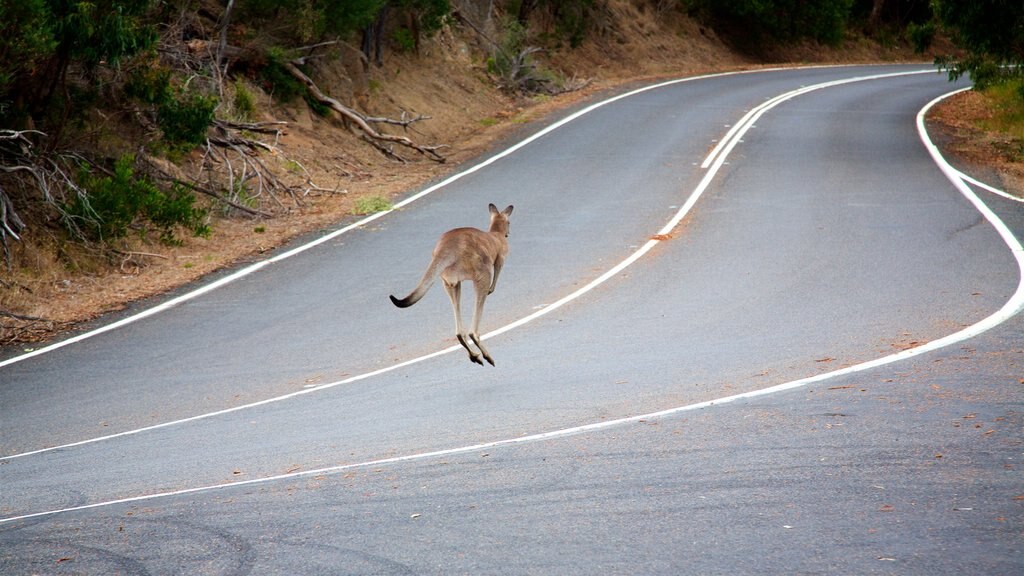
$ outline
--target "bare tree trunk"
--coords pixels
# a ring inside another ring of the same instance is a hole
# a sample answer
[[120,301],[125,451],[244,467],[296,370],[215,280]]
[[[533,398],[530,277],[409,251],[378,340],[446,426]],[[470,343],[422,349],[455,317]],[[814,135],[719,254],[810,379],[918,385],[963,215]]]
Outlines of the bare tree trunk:
[[522,0],[517,16],[518,22],[525,27],[528,25],[529,17],[536,5],[537,0]]
[[872,33],[878,29],[878,25],[881,18],[883,7],[884,9],[885,0],[873,0],[872,9],[869,15],[868,22],[868,31]]
[[386,21],[388,9],[388,4],[384,3],[374,22],[367,26],[363,35],[362,50],[368,62],[372,62],[379,66],[383,66],[382,51],[382,47],[384,31],[384,26]]

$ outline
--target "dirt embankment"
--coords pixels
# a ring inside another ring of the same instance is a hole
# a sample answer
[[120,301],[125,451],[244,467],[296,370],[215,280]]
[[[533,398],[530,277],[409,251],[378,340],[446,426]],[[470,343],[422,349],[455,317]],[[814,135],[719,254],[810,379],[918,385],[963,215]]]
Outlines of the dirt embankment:
[[[407,135],[424,144],[445,144],[446,163],[439,164],[403,151],[409,162],[391,160],[357,138],[339,120],[315,115],[304,105],[279,106],[255,87],[260,120],[285,120],[288,124],[277,146],[288,160],[280,167],[284,172],[300,164],[316,187],[297,197],[283,199],[273,218],[225,217],[214,210],[213,233],[209,238],[185,238],[178,247],[134,238],[112,257],[66,245],[56,234],[29,230],[23,243],[13,245],[15,270],[0,281],[0,314],[0,344],[45,340],[56,332],[138,300],[180,286],[226,266],[255,257],[303,233],[329,226],[353,214],[359,199],[378,196],[391,199],[448,172],[520,126],[595,93],[628,82],[765,65],[736,54],[709,30],[680,15],[643,11],[627,1],[611,1],[612,8],[579,48],[550,49],[537,55],[540,65],[563,76],[589,80],[585,89],[556,96],[516,97],[500,91],[486,71],[486,49],[477,33],[464,26],[453,26],[421,44],[418,55],[388,51],[381,66],[362,67],[350,47],[340,47],[330,58],[317,62],[313,75],[322,89],[343,102],[351,103],[372,115],[398,117],[404,112],[432,117],[412,125]],[[777,60],[794,63],[903,61],[919,59],[906,49],[886,49],[862,40],[851,40],[840,51],[807,44],[776,55]]]

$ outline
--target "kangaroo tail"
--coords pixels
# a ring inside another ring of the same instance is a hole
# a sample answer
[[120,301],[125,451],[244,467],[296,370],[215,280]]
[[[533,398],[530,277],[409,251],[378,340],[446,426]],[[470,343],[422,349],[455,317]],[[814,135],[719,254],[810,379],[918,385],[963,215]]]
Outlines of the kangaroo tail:
[[420,282],[412,292],[404,298],[399,299],[393,295],[389,296],[393,304],[400,308],[405,308],[411,306],[420,300],[426,293],[433,284],[439,271],[445,263],[434,257],[424,274]]

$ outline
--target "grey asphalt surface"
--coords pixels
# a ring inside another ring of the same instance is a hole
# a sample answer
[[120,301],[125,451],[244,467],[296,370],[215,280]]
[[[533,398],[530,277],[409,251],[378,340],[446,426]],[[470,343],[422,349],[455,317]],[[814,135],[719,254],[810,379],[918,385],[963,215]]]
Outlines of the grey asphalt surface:
[[[486,224],[486,203],[514,204],[510,258],[484,315],[485,332],[527,315],[592,280],[636,250],[670,218],[705,174],[699,165],[716,140],[751,107],[802,85],[914,67],[844,67],[761,72],[696,80],[648,91],[595,110],[507,157],[370,225],[149,319],[0,369],[0,476],[0,519],[177,490],[194,492],[1,523],[0,573],[753,573],[1019,573],[1024,570],[1021,457],[1022,322],[1020,316],[968,342],[883,367],[756,399],[549,439],[365,466],[360,463],[527,436],[672,408],[762,388],[869,360],[955,332],[1001,308],[1019,284],[1017,264],[995,232],[939,172],[917,138],[913,117],[927,101],[954,88],[938,73],[872,80],[815,91],[778,106],[757,122],[675,234],[621,274],[564,307],[487,342],[498,368],[474,366],[458,351],[313,394],[123,437],[21,457],[12,455],[228,408],[365,373],[453,345],[448,299],[437,287],[415,307],[398,311],[386,298],[415,286],[438,234],[450,227]],[[984,197],[1020,238],[1024,233],[1024,210],[1019,203]],[[212,490],[203,487],[349,464],[344,470]]]

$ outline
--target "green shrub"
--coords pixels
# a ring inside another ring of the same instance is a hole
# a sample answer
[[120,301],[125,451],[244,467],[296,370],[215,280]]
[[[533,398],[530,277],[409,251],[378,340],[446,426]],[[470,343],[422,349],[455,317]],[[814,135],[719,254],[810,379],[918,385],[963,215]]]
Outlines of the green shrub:
[[[175,90],[172,85],[172,74],[170,70],[159,66],[144,66],[130,72],[124,86],[125,94],[142,102],[155,106],[157,122],[162,131],[165,143],[171,148],[188,148],[201,144],[205,141],[208,127],[212,123],[218,100],[215,96],[207,96],[182,89]],[[243,93],[248,96],[246,109],[251,113],[255,108],[251,94],[244,90],[244,86],[237,84],[235,101],[236,107],[246,107],[245,97],[238,97]]]
[[689,0],[689,11],[708,20],[738,43],[748,48],[759,49],[776,42],[786,43],[808,38],[832,45],[838,45],[843,39],[854,0],[819,0],[812,2],[801,0]]
[[907,27],[907,34],[916,53],[921,54],[928,50],[931,46],[935,36],[936,30],[935,24],[930,21],[920,24],[911,22]]
[[238,117],[244,120],[250,120],[254,117],[256,110],[256,102],[255,97],[251,91],[249,91],[245,84],[237,80],[234,84],[234,98],[233,100],[234,110]]
[[171,96],[171,73],[169,69],[158,66],[142,66],[129,71],[124,87],[125,92],[128,96],[149,104],[156,104],[166,101]]
[[268,50],[266,65],[261,68],[259,74],[264,83],[264,88],[276,98],[279,102],[286,103],[290,102],[299,96],[305,95],[307,91],[305,86],[288,72],[282,64],[288,60],[288,55],[284,49],[275,47]]
[[135,160],[133,155],[128,154],[121,157],[115,164],[112,176],[99,176],[84,166],[77,176],[78,184],[85,192],[64,205],[65,223],[70,230],[97,241],[107,241],[125,236],[133,225],[142,220],[148,221],[159,231],[161,240],[168,243],[175,243],[174,230],[180,225],[198,236],[207,236],[211,231],[205,223],[206,210],[195,206],[195,196],[182,186],[176,186],[166,193],[146,178],[136,176],[133,168]]
[[400,51],[407,53],[411,53],[415,51],[416,47],[416,40],[412,32],[406,28],[399,28],[392,33],[392,39],[398,47]]
[[354,207],[354,213],[358,215],[365,215],[390,210],[394,207],[387,199],[381,196],[369,196],[357,200]]
[[175,96],[169,97],[158,104],[157,111],[158,123],[168,144],[175,146],[195,146],[205,142],[207,130],[214,118],[214,111],[218,102],[216,96],[205,96],[201,94],[182,92]]

